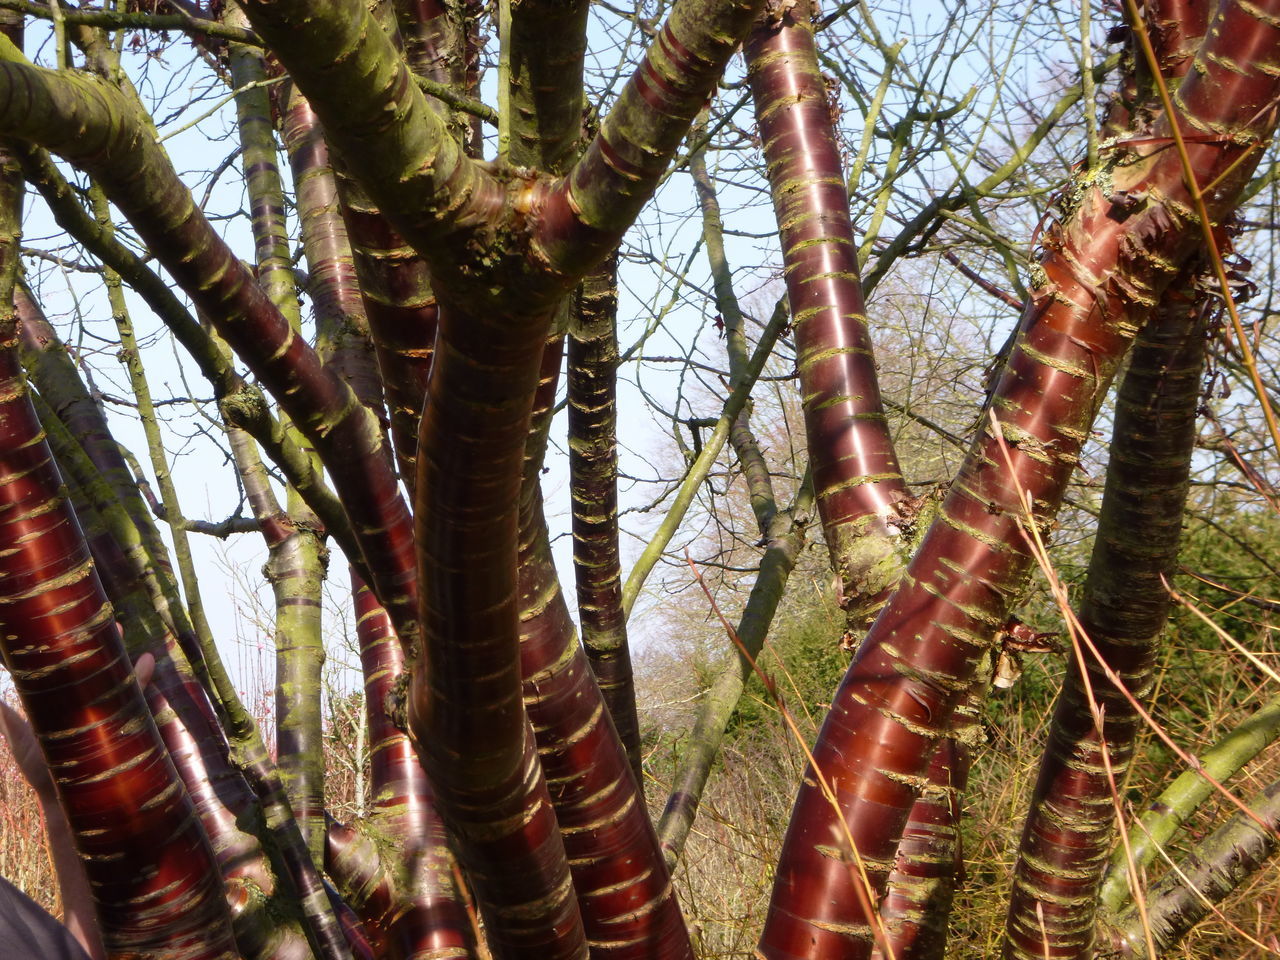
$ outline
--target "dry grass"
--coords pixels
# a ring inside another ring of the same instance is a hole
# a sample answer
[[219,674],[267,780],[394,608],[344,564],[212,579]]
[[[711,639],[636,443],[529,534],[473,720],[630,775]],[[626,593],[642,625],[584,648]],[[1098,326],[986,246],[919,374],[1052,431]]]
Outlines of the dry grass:
[[[34,793],[22,775],[4,738],[0,736],[0,873],[56,916],[60,916],[60,905],[52,865],[48,854],[46,834],[42,815]],[[17,701],[10,690],[5,696],[11,705]]]
[[[773,868],[803,765],[802,756],[778,721],[735,739],[717,766],[675,880],[702,958],[750,958],[767,907]],[[1023,678],[1010,690],[996,694],[988,707],[988,743],[976,756],[966,808],[966,878],[953,912],[952,960],[984,960],[998,956],[1009,881],[1026,804],[1044,736],[1044,723],[1062,667],[1060,659],[1029,656]],[[1200,752],[1276,691],[1244,657],[1195,631],[1172,631],[1154,713],[1159,722],[1189,751]],[[696,706],[698,683],[706,674],[668,652],[642,660],[640,668],[645,720],[650,731],[647,792],[656,818],[665,802],[670,773]],[[57,915],[57,897],[37,803],[0,741],[0,872]],[[1224,919],[1210,918],[1168,956],[1177,960],[1276,956],[1249,945],[1232,925],[1267,943],[1280,927],[1280,870],[1260,872],[1222,907]],[[351,819],[362,809],[364,783],[354,731],[359,722],[359,695],[334,695],[327,800],[339,816]],[[1124,799],[1139,812],[1180,767],[1147,736]],[[1280,777],[1280,748],[1272,748],[1247,768],[1231,787],[1245,798]],[[1172,848],[1175,856],[1212,830],[1231,809],[1217,797],[1204,806]],[[1269,662],[1280,664],[1280,647],[1268,622],[1249,621],[1251,650]],[[252,695],[265,728],[270,729],[270,699]],[[795,710],[803,724],[806,711]]]
[[[772,873],[802,767],[800,756],[779,724],[729,748],[715,772],[675,879],[702,957],[749,960],[768,904]],[[1046,733],[1045,726],[1063,665],[1055,656],[1029,657],[1023,678],[1010,690],[997,693],[989,705],[987,743],[976,755],[967,798],[965,826],[966,875],[953,912],[950,960],[988,960],[999,955],[1010,880],[1027,803]],[[1202,634],[1173,631],[1168,640],[1164,674],[1153,714],[1187,751],[1199,753],[1277,692],[1241,655],[1204,640]],[[1172,960],[1280,957],[1280,871],[1273,866],[1254,877],[1221,906],[1222,918],[1209,917],[1180,945],[1164,955]],[[648,718],[662,724],[666,734],[651,740],[649,798],[656,818],[665,800],[668,774],[679,751],[678,729],[687,729],[697,692],[687,689],[696,673],[667,655],[643,663],[649,700]],[[1141,812],[1182,766],[1147,735],[1124,796],[1130,810]],[[1244,800],[1280,776],[1280,747],[1272,747],[1230,784]],[[1214,829],[1234,808],[1216,797],[1194,816],[1171,850],[1176,857]],[[1250,645],[1255,654],[1280,665],[1280,647],[1266,623],[1259,623]],[[1232,925],[1275,948],[1270,953],[1251,945]],[[1164,872],[1158,864],[1149,870],[1153,880]]]

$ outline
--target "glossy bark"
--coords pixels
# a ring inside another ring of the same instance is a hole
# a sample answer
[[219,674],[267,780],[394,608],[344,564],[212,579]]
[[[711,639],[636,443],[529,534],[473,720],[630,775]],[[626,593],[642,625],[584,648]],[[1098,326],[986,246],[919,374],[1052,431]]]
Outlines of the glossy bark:
[[578,642],[552,562],[540,496],[527,491],[521,526],[520,559],[521,628],[520,653],[526,709],[537,740],[540,760],[547,777],[592,957],[637,960],[644,957],[692,958],[692,948],[647,809],[586,656]]
[[[517,581],[518,519],[525,441],[550,320],[533,317],[514,329],[510,318],[478,317],[453,307],[443,312],[426,410],[419,435],[415,508],[423,639],[408,700],[410,728],[486,915],[490,944],[498,957],[579,958],[585,955],[586,943],[561,838],[522,702]],[[492,571],[483,579],[469,575],[474,568]]]
[[[1104,674],[1104,664],[1119,676],[1127,692],[1142,701],[1151,689],[1160,636],[1170,605],[1166,584],[1175,571],[1201,396],[1205,316],[1211,307],[1194,281],[1208,266],[1194,259],[1175,280],[1139,336],[1118,394],[1102,508],[1079,611],[1079,623],[1098,651],[1096,656],[1080,648],[1069,661],[1067,675],[1055,709],[1016,864],[1007,924],[1005,956],[1021,960],[1092,956],[1099,886],[1114,830],[1116,811],[1113,790],[1124,781],[1143,725],[1130,701]],[[1208,12],[1204,5],[1149,3],[1144,15],[1164,79],[1172,82],[1184,76],[1207,28]],[[1135,51],[1135,96],[1114,102],[1108,124],[1116,125],[1122,112],[1136,125],[1160,103],[1141,49]]]
[[0,492],[0,553],[0,622],[4,626],[3,657],[41,743],[88,875],[104,943],[110,953],[159,951],[176,958],[235,958],[236,949],[212,851],[138,688],[106,598],[34,412],[19,368],[12,288],[16,261],[19,184],[15,162],[6,154],[0,176],[0,334]]
[[568,335],[567,389],[568,393],[570,465],[576,592],[584,648],[618,734],[627,752],[632,771],[643,793],[643,771],[631,660],[622,601],[622,579],[617,513],[616,368],[618,361],[616,333],[617,290],[615,257],[610,258],[583,281]]
[[[756,115],[775,211],[796,338],[797,368],[818,508],[833,570],[839,579],[839,601],[846,614],[848,636],[856,643],[900,580],[912,540],[904,534],[914,524],[919,502],[910,501],[886,418],[859,274],[858,252],[831,105],[815,45],[809,4],[800,4],[777,17],[769,13],[756,24],[745,45]],[[949,911],[961,865],[960,800],[967,778],[971,751],[967,740],[948,737],[932,756],[921,793],[912,806],[881,908],[889,953],[898,960],[940,957],[945,946]]]
[[435,344],[439,307],[432,289],[426,261],[393,229],[364,188],[349,177],[338,177],[342,213],[351,239],[353,258],[389,412],[389,424],[396,461],[403,482],[411,492],[416,481],[417,431],[423,409]]
[[797,365],[818,506],[834,568],[842,580],[842,605],[858,628],[870,622],[896,582],[903,562],[894,548],[901,518],[895,506],[908,496],[885,419],[861,287],[847,192],[824,80],[819,67],[807,4],[797,5],[775,20],[768,14],[751,32],[744,48],[783,253],[787,289],[796,337]]
[[280,845],[267,831],[262,812],[243,774],[232,764],[228,744],[205,688],[194,679],[183,645],[168,622],[169,602],[155,584],[156,576],[133,523],[68,429],[35,397],[41,421],[65,479],[79,520],[83,523],[94,562],[119,621],[126,648],[132,659],[149,652],[157,661],[145,696],[169,755],[191,798],[220,868],[238,949],[243,956],[262,960],[312,955],[302,928],[295,919],[283,916],[286,901],[297,892],[291,877],[277,885],[276,872],[286,867],[278,857],[273,863],[267,856]]
[[[996,423],[986,424],[905,576],[904,584],[881,613],[836,696],[815,748],[816,764],[838,800],[837,816],[812,779],[801,788],[782,853],[760,951],[770,960],[792,957],[856,958],[870,954],[874,931],[867,907],[877,901],[925,767],[1031,562],[1020,529],[1025,521],[1044,528],[1055,513],[1100,399],[1141,322],[1134,305],[1153,306],[1180,266],[1202,243],[1199,226],[1185,217],[1190,201],[1178,155],[1145,143],[1122,144],[1103,158],[1109,174],[1106,191],[1094,180],[1071,186],[1073,214],[1051,229],[1017,344],[991,403]],[[1243,140],[1270,138],[1273,120],[1266,108],[1280,91],[1273,76],[1280,54],[1280,34],[1272,11],[1230,3],[1220,11],[1218,25],[1177,94],[1180,124],[1235,132]],[[1235,142],[1212,141],[1187,144],[1197,181],[1209,184],[1241,156]],[[1207,198],[1217,223],[1228,216],[1251,167],[1246,159]],[[866,869],[869,888],[856,887],[850,844]],[[1141,209],[1127,211],[1112,198],[1143,195]],[[1024,521],[1023,491],[1031,498],[1033,516]],[[1159,143],[1169,132],[1158,125],[1150,134]]]
[[396,909],[381,923],[399,958],[471,956],[473,934],[455,878],[456,866],[435,802],[434,793],[409,737],[398,727],[391,708],[403,694],[401,689],[405,676],[405,655],[388,617],[367,586],[353,578],[353,589],[369,731],[370,757],[371,827],[395,840],[395,848],[406,868],[394,881]]

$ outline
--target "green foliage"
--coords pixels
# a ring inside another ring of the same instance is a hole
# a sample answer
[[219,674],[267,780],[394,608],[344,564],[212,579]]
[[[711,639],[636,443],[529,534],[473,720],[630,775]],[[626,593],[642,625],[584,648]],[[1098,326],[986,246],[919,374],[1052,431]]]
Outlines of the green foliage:
[[[811,743],[834,693],[850,662],[851,653],[841,647],[845,617],[827,584],[795,584],[774,622],[774,628],[760,656],[758,666],[771,681],[774,690],[791,712]],[[775,700],[757,674],[753,675],[728,729],[729,736],[736,741],[774,738],[782,723]]]
[[[1277,572],[1273,559],[1280,555],[1280,521],[1270,509],[1257,507],[1232,510],[1218,508],[1211,522],[1194,516],[1188,519],[1180,560],[1183,571],[1174,585],[1187,604],[1173,607],[1168,635],[1163,695],[1158,703],[1169,710],[1172,721],[1202,722],[1252,701],[1256,693],[1251,678],[1255,670],[1240,671],[1239,656],[1219,631],[1257,654],[1274,649],[1273,629],[1278,613],[1254,602],[1273,599]],[[1197,611],[1214,622],[1211,627]],[[1225,589],[1210,586],[1205,579]]]

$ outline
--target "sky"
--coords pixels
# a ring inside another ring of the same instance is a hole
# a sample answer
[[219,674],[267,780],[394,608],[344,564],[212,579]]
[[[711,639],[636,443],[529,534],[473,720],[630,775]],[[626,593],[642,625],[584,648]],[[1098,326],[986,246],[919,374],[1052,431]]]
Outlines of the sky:
[[[661,514],[637,512],[654,496],[652,480],[672,474],[671,424],[651,404],[680,405],[680,416],[717,417],[725,386],[713,374],[698,375],[664,358],[688,357],[707,366],[723,365],[723,344],[716,333],[707,264],[701,252],[689,259],[701,230],[686,173],[671,176],[631,236],[619,307],[620,346],[636,345],[659,316],[662,322],[638,351],[648,359],[632,367],[619,385],[622,473],[622,507],[629,511],[622,543],[627,570]],[[127,50],[127,68],[145,99],[155,100],[159,133],[183,177],[221,218],[215,223],[242,256],[253,256],[240,169],[233,162],[211,186],[207,171],[222,165],[235,149],[234,112],[227,89],[179,41],[164,50]],[[270,680],[270,597],[260,573],[266,553],[257,535],[241,535],[224,543],[201,535],[192,537],[207,611],[236,677],[251,696]],[[736,269],[736,292],[748,313],[764,319],[781,290],[772,209],[760,182],[737,169],[756,163],[752,146],[744,140],[740,149],[712,159],[726,219],[728,254]],[[95,384],[108,397],[127,398],[128,387],[115,355],[115,332],[93,277],[30,260],[45,310],[94,372]],[[217,428],[182,404],[165,407],[173,473],[187,514],[216,522],[238,510],[248,515],[216,447],[205,438]],[[1019,18],[1039,8],[1029,4],[997,26],[964,5],[929,4],[877,13],[876,24],[887,45],[897,36],[905,41],[898,69],[936,76],[943,67],[929,56],[928,38],[948,24],[959,38],[950,43],[978,51],[986,38],[1028,29]],[[156,397],[209,397],[211,390],[179,362],[167,335],[137,298],[130,295],[131,307]],[[573,599],[564,416],[556,423],[544,486],[556,557],[571,607]],[[957,99],[972,89],[975,118],[1002,83],[1024,82],[1036,64],[1009,60],[1006,73],[982,72],[983,57],[960,55],[942,85]],[[335,547],[330,569],[333,634],[351,634],[343,562]],[[595,22],[589,68],[608,74],[616,68],[617,27]],[[145,449],[139,424],[125,405],[106,404],[119,441],[139,455]],[[27,244],[46,248],[56,231],[38,199],[28,203]],[[863,50],[843,64],[868,92],[876,86],[875,68],[884,58]],[[873,139],[864,178],[873,183],[887,155],[879,137]],[[742,101],[740,62],[734,62],[721,103]],[[919,178],[949,177],[946,160],[935,157],[919,165]],[[51,52],[35,27],[28,48],[47,61]],[[687,580],[688,574],[678,568],[656,570],[652,581],[661,589],[663,577]],[[699,534],[696,523],[672,544],[677,549]],[[734,123],[745,131],[750,127],[748,104]],[[856,117],[860,106],[845,95],[845,115]],[[634,641],[643,648],[652,632],[638,629]],[[661,592],[640,605],[664,602]],[[865,197],[863,216],[872,212],[872,200]],[[494,103],[491,84],[482,93]]]

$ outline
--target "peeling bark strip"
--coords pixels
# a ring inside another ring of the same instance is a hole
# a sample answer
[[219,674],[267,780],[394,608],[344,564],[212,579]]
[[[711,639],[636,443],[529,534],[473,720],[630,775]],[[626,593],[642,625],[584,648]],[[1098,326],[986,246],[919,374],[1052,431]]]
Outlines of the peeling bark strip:
[[[855,891],[847,840],[851,839],[872,880],[871,903],[879,898],[896,844],[931,753],[1022,582],[1031,560],[1021,535],[1020,491],[1030,494],[1037,525],[1050,524],[1102,396],[1140,323],[1184,261],[1201,245],[1179,159],[1163,145],[1169,136],[1166,118],[1142,141],[1114,146],[1098,171],[1089,171],[1069,187],[1070,218],[1049,230],[1018,344],[992,399],[1004,443],[989,425],[973,448],[899,589],[876,623],[839,690],[815,749],[816,764],[838,798],[839,815],[828,806],[810,771],[801,787],[781,857],[760,952],[769,960],[804,957],[844,960],[867,957],[871,949],[870,922]],[[1182,124],[1203,135],[1187,145],[1198,182],[1214,182],[1257,138],[1269,138],[1276,124],[1272,104],[1280,89],[1280,4],[1226,3],[1177,98]],[[1206,199],[1217,223],[1227,217],[1259,151],[1254,151]],[[1112,201],[1112,197],[1141,197],[1137,211]],[[1008,448],[1014,473],[1008,476],[1002,446]]]
[[111,953],[155,953],[181,960],[233,960],[238,957],[214,858],[191,801],[175,771],[138,686],[79,527],[67,501],[20,372],[12,297],[13,268],[16,261],[16,191],[13,170],[6,162],[3,198],[6,209],[0,268],[9,279],[0,285],[5,314],[0,320],[0,638],[4,659],[45,753],[90,881],[105,946]]
[[745,42],[752,94],[782,246],[786,283],[796,336],[797,364],[818,508],[850,622],[859,629],[869,623],[897,581],[903,563],[896,551],[895,505],[908,496],[885,419],[866,316],[845,182],[825,85],[814,45],[808,2],[788,8],[779,20],[761,19]]

